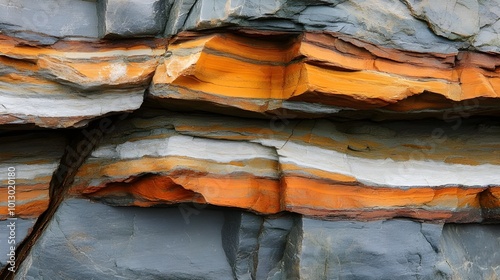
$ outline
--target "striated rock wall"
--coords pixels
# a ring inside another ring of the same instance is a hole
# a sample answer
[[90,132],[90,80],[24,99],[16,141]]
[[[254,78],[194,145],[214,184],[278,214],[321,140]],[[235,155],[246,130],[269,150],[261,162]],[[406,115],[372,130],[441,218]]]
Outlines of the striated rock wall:
[[77,0],[0,0],[0,263],[3,267],[0,279],[500,279],[500,241],[500,2],[496,0],[445,0],[441,1],[387,0],[240,1],[174,0],[123,1],[111,0],[83,1]]

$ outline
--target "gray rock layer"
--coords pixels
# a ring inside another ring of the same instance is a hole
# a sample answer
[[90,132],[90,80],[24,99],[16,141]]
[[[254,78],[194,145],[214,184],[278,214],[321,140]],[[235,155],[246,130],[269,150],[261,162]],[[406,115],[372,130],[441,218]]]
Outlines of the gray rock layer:
[[170,208],[117,208],[79,199],[69,199],[64,202],[16,275],[16,279],[274,279],[493,279],[499,278],[500,248],[500,225],[431,224],[399,219],[386,221],[359,222],[349,221],[323,221],[289,215],[266,217],[234,210],[211,210],[188,205]]
[[391,0],[292,0],[245,0],[176,0],[130,0],[126,1],[110,0],[97,1],[57,0],[42,1],[28,0],[0,0],[0,31],[47,44],[53,43],[57,38],[70,37],[88,37],[92,38],[116,36],[125,37],[160,36],[171,36],[185,30],[200,30],[223,27],[254,28],[264,30],[293,31],[328,31],[346,34],[383,46],[420,52],[454,53],[459,49],[472,49],[490,52],[500,52],[500,4],[498,0],[445,0],[441,1]]
[[[28,233],[35,223],[36,219],[21,219],[19,218],[15,220],[4,220],[0,221],[0,266],[5,267],[10,256],[7,254],[11,254],[10,249],[11,246],[17,248],[22,241],[28,234]],[[15,243],[9,242],[11,236],[15,236]],[[11,235],[11,228],[14,231]],[[11,226],[12,221],[15,226]],[[17,261],[15,265],[18,265]]]

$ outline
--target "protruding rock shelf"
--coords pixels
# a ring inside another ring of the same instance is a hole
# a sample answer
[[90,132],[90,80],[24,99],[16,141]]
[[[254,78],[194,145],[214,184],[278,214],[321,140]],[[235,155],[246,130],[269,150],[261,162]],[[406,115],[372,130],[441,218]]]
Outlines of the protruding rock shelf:
[[156,279],[164,277],[183,279],[357,279],[361,278],[376,279],[406,278],[449,279],[466,278],[495,279],[500,273],[497,265],[500,260],[498,252],[500,227],[496,225],[440,224],[426,223],[397,219],[386,221],[358,222],[350,221],[323,221],[294,216],[263,217],[243,212],[218,209],[204,209],[187,217],[178,208],[161,208],[111,207],[81,199],[68,199],[62,204],[51,223],[18,272],[18,279],[53,279],[86,278],[106,279],[119,277],[126,279]]
[[262,32],[261,37],[246,37],[229,34],[180,34],[169,47],[170,56],[157,66],[150,90],[151,97],[167,105],[173,101],[201,101],[213,105],[233,107],[243,110],[273,115],[276,110],[288,109],[298,116],[322,116],[340,113],[348,114],[354,110],[375,110],[391,114],[398,113],[400,119],[410,114],[442,117],[445,112],[498,114],[500,91],[500,59],[497,55],[462,52],[452,54],[418,53],[385,48],[337,33],[306,33],[296,36]]
[[272,214],[287,210],[305,215],[333,219],[347,219],[367,220],[400,217],[449,222],[479,222],[485,219],[500,219],[498,215],[488,210],[499,208],[500,175],[491,171],[500,167],[496,138],[500,127],[482,119],[463,122],[458,130],[446,122],[426,121],[414,121],[411,128],[405,127],[407,122],[394,122],[382,124],[371,122],[337,122],[326,120],[289,120],[278,129],[265,120],[249,120],[206,114],[185,114],[148,110],[124,121],[99,145],[76,175],[71,194],[87,196],[115,206],[129,205],[148,206],[191,202],[241,208],[263,214]]
[[139,108],[143,101],[144,91],[147,87],[157,66],[158,58],[165,50],[165,40],[137,40],[131,45],[124,42],[112,42],[108,41],[90,42],[61,41],[50,46],[33,46],[30,42],[0,34],[0,104],[0,125],[11,125],[33,124],[40,127],[57,128],[85,126],[91,119],[115,113],[131,111]]
[[0,0],[0,260],[2,280],[69,279],[232,279],[273,280],[304,279],[500,279],[500,3],[496,0],[225,0],[45,0]]
[[65,136],[59,133],[36,132],[34,133],[26,133],[7,135],[0,134],[0,169],[5,171],[0,178],[3,182],[7,183],[8,173],[9,167],[13,171],[14,175],[15,197],[15,207],[14,215],[10,215],[8,204],[8,188],[6,183],[0,190],[0,220],[5,220],[8,218],[37,218],[40,214],[46,210],[49,199],[49,183],[53,173],[56,169],[63,154],[66,143]]

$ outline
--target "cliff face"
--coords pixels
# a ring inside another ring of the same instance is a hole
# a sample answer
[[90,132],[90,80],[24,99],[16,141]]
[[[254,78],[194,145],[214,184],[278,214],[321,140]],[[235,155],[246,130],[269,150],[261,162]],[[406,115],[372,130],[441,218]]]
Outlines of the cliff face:
[[2,184],[0,188],[1,279],[496,279],[500,277],[500,59],[500,2],[493,0],[409,1],[384,0],[278,1],[137,0],[62,1],[0,0],[0,160]]

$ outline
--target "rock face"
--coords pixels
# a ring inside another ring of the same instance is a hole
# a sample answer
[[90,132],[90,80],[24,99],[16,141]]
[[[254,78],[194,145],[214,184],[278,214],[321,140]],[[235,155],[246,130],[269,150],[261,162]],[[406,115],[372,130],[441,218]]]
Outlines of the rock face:
[[[6,171],[2,175],[2,182],[8,183],[9,177],[14,178],[14,183],[9,185],[16,187],[9,190],[15,190],[15,210],[14,215],[10,214],[8,203],[9,189],[6,183],[0,190],[1,199],[0,220],[4,220],[8,218],[35,218],[45,211],[47,207],[49,198],[49,184],[53,173],[56,169],[63,154],[66,142],[62,134],[55,133],[37,132],[17,134],[10,134],[7,132],[0,134],[1,143],[0,148],[0,152],[2,156],[0,160],[0,169]],[[15,176],[8,176],[8,171],[14,170]]]
[[112,278],[135,279],[335,279],[460,279],[496,279],[500,272],[497,265],[500,260],[497,250],[482,250],[485,243],[490,248],[498,248],[500,230],[499,226],[457,224],[453,225],[433,224],[397,219],[385,221],[358,222],[352,221],[321,221],[298,216],[263,217],[248,213],[218,209],[205,209],[187,218],[179,208],[116,208],[80,199],[68,199],[62,205],[17,274],[17,279],[70,279],[81,278],[108,279]]
[[331,219],[348,218],[363,220],[391,217],[409,217],[424,220],[473,222],[499,218],[497,212],[488,210],[500,207],[498,199],[500,176],[490,171],[500,167],[498,154],[489,149],[499,146],[496,142],[499,127],[481,120],[465,121],[455,130],[447,122],[427,121],[413,121],[412,128],[407,128],[407,122],[392,122],[381,125],[373,122],[353,121],[346,123],[327,120],[287,120],[288,124],[263,120],[250,120],[206,114],[182,114],[148,110],[133,115],[115,128],[97,147],[75,176],[72,194],[91,197],[116,206],[149,206],[190,202],[242,208],[262,214],[275,214],[283,210]]
[[500,6],[497,0],[453,0],[445,1],[387,0],[239,1],[176,0],[10,1],[0,0],[0,196],[0,265],[0,279],[480,279],[500,279],[500,34]]
[[173,101],[204,101],[208,106],[221,105],[261,113],[273,114],[275,110],[287,109],[300,116],[319,116],[340,114],[345,115],[355,109],[363,111],[372,110],[402,115],[423,114],[423,110],[428,115],[442,115],[443,111],[465,106],[470,111],[496,111],[500,89],[500,74],[496,70],[500,64],[500,58],[495,55],[461,52],[454,54],[419,54],[386,48],[366,43],[344,35],[332,34],[305,33],[299,36],[283,36],[273,41],[275,34],[256,39],[226,34],[211,35],[184,41],[172,42],[169,48],[171,55],[158,65],[149,92],[154,99],[167,104]]

